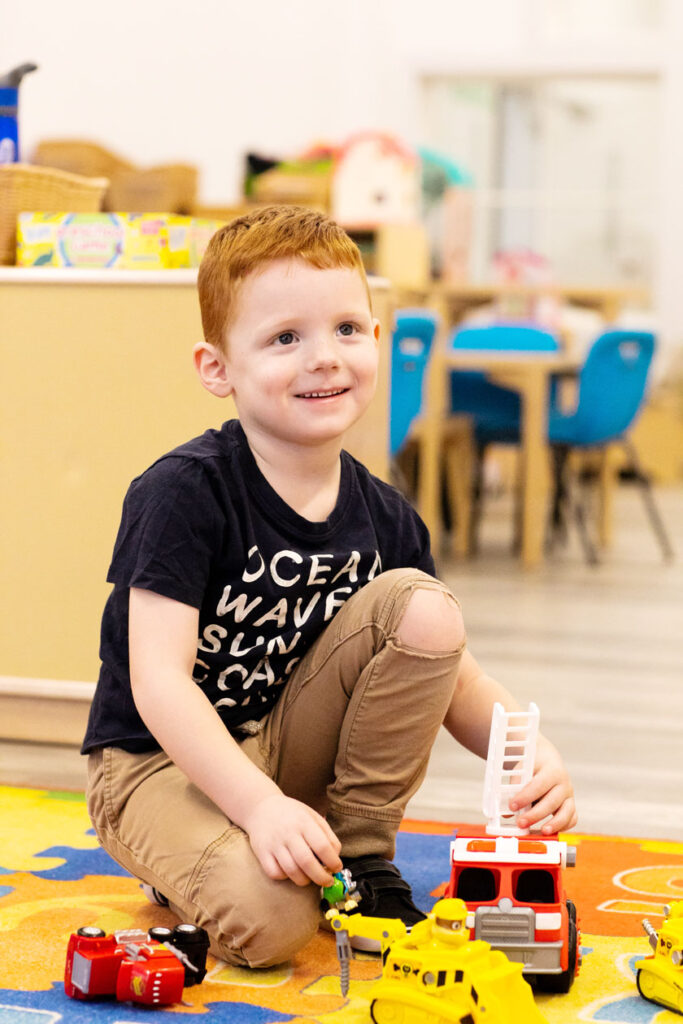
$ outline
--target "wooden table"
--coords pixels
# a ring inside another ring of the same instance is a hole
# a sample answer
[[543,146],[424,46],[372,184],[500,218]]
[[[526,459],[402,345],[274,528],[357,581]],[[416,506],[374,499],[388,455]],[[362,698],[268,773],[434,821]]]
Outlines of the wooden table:
[[477,284],[434,281],[424,286],[403,286],[397,290],[397,301],[399,306],[419,305],[428,307],[439,314],[452,328],[461,322],[468,313],[481,306],[500,300],[531,299],[548,296],[573,305],[594,310],[599,313],[607,324],[613,323],[627,302],[648,303],[650,298],[648,289],[643,286],[598,286],[558,284]]
[[554,373],[566,372],[576,367],[575,362],[560,353],[517,353],[489,351],[446,350],[443,337],[431,360],[422,434],[420,480],[418,499],[419,511],[431,534],[433,551],[438,555],[442,529],[440,506],[441,427],[447,414],[450,370],[481,370],[494,382],[517,391],[521,399],[521,456],[522,460],[521,561],[525,567],[532,567],[541,562],[548,504],[549,478],[547,431],[547,398],[550,378]]
[[441,538],[439,449],[448,412],[449,371],[455,369],[483,370],[493,382],[515,389],[520,394],[522,407],[522,520],[521,559],[525,566],[537,565],[542,556],[549,484],[546,406],[549,378],[554,373],[577,369],[576,362],[566,356],[532,353],[524,354],[447,351],[447,338],[472,310],[500,299],[526,299],[550,296],[573,305],[596,310],[607,324],[613,323],[627,302],[648,302],[648,289],[640,286],[592,286],[577,284],[480,284],[433,281],[425,285],[405,286],[395,289],[396,307],[422,306],[436,313],[442,326],[430,367],[430,374],[421,440],[421,476],[418,504],[432,535],[433,550],[438,553]]

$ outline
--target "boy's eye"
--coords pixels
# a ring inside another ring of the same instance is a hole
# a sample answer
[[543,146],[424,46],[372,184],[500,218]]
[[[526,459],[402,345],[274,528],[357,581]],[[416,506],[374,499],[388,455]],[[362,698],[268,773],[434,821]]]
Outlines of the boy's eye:
[[345,336],[349,336],[353,333],[355,329],[353,324],[347,322],[341,324],[339,328],[340,333]]
[[295,337],[294,333],[290,331],[286,331],[279,334],[275,339],[277,344],[286,345],[290,345],[294,343]]

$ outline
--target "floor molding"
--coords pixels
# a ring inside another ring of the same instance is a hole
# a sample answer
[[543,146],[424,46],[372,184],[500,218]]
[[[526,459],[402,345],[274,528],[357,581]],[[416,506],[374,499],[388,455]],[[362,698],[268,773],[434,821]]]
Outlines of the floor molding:
[[38,743],[60,744],[80,747],[85,730],[89,710],[96,685],[92,682],[9,676],[0,676],[0,739]]

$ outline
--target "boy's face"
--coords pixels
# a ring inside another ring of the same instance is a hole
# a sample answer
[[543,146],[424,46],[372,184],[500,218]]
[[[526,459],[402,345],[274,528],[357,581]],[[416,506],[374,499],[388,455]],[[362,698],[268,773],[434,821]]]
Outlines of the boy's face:
[[314,445],[337,439],[358,419],[370,402],[375,388],[378,360],[379,323],[372,318],[364,278],[355,270],[344,268],[318,269],[297,258],[270,262],[247,277],[241,286],[225,341],[225,353],[221,354],[227,392],[234,398],[242,424],[249,439],[278,440],[297,445]]

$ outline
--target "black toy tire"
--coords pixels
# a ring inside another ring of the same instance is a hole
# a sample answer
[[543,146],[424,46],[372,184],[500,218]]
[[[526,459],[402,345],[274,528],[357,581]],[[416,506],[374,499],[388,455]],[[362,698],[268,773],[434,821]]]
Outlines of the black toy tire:
[[91,926],[85,926],[77,929],[77,935],[81,937],[92,938],[104,938],[106,935],[105,931],[100,928]]
[[150,928],[148,932],[150,940],[156,941],[162,943],[168,941],[172,941],[173,933],[172,929],[162,926],[156,926],[151,928]]
[[197,969],[197,971],[193,971],[186,967],[185,972],[185,988],[201,983],[207,973],[206,962],[209,945],[209,938],[207,932],[201,927],[188,923],[182,923],[175,926],[171,936],[171,942],[184,953]]
[[191,942],[201,942],[203,938],[202,934],[203,930],[191,923],[182,923],[175,926],[173,930],[173,934],[175,938],[179,938]]

